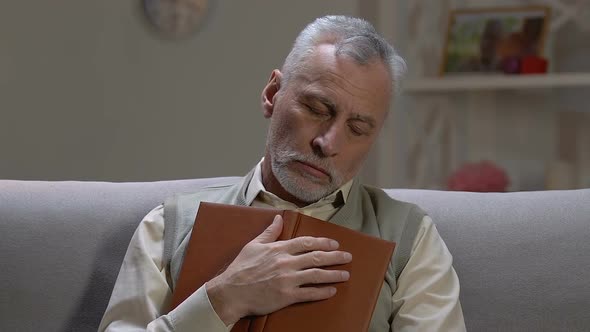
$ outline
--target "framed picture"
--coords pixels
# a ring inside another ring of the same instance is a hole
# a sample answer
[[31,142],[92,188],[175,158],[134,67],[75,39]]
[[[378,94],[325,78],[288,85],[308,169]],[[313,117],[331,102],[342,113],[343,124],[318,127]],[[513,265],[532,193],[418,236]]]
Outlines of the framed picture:
[[449,22],[440,74],[443,75],[455,73],[506,72],[507,67],[528,56],[541,57],[547,32],[550,13],[550,8],[541,6],[502,8],[457,10],[452,11],[449,18]]

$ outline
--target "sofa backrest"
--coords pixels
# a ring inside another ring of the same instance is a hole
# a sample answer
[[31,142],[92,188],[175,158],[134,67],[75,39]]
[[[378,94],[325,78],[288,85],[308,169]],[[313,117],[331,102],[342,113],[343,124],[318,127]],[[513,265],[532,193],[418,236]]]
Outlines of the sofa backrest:
[[3,237],[0,242],[0,260],[3,270],[0,274],[0,331],[96,331],[107,304],[129,242],[138,224],[147,213],[175,193],[187,193],[213,183],[230,182],[231,178],[203,179],[138,183],[70,182],[16,181],[0,180],[0,233]]
[[[590,325],[590,271],[586,262],[590,252],[590,194],[590,190],[535,192],[500,194],[481,194],[419,190],[387,190],[394,198],[418,203],[432,216],[442,236],[455,258],[455,266],[462,285],[461,299],[468,329],[476,331],[586,331]],[[128,243],[138,223],[146,213],[174,193],[190,192],[209,184],[235,181],[235,178],[203,179],[139,183],[0,181],[0,259],[3,269],[0,275],[0,331],[95,331],[105,309]]]

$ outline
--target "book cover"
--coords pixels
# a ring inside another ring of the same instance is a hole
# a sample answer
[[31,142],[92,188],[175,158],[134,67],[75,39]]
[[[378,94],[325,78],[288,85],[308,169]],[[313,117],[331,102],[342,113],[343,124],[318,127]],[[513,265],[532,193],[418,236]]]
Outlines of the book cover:
[[232,332],[343,331],[367,331],[378,296],[396,243],[387,241],[293,211],[239,206],[202,202],[199,207],[179,277],[173,295],[172,310],[205,283],[224,271],[246,244],[256,237],[270,225],[277,214],[282,215],[284,222],[283,231],[278,240],[285,240],[302,236],[328,237],[341,243],[338,250],[350,252],[353,258],[351,263],[326,268],[350,271],[350,279],[345,282],[332,284],[337,290],[337,295],[326,300],[294,304],[264,316],[245,317],[234,325]]

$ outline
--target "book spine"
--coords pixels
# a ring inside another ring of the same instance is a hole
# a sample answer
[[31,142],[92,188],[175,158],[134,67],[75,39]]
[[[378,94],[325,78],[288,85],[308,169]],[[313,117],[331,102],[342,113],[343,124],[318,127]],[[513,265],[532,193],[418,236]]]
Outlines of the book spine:
[[266,322],[268,315],[263,315],[265,316],[260,316],[255,318],[251,320],[249,327],[248,332],[263,332],[265,328]]
[[294,211],[283,210],[281,215],[283,219],[283,230],[278,240],[287,240],[291,239],[295,236],[299,221],[299,213]]
[[293,228],[293,232],[291,238],[297,237],[296,234],[297,236],[298,229],[301,223],[302,218],[302,214],[300,213],[296,213],[295,211],[296,216],[296,220],[295,225]]
[[[278,239],[278,241],[287,240],[291,239],[295,236],[297,229],[299,225],[300,218],[300,214],[294,211],[284,210],[280,214],[283,219],[283,229],[281,234]],[[248,332],[264,332],[268,315],[256,317],[251,320],[248,330]]]
[[[295,211],[283,210],[281,214],[283,221],[283,230],[278,240],[288,240],[294,238],[296,234],[299,227],[300,222],[301,218],[301,214]],[[265,332],[266,322],[269,315],[273,315],[271,314],[263,316],[258,317],[253,320],[250,326],[249,332]]]

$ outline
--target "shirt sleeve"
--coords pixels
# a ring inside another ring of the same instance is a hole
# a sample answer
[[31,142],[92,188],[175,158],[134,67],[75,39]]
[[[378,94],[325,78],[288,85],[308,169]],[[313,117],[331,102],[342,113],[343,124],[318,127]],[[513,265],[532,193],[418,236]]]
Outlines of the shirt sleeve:
[[466,331],[462,310],[459,299],[459,281],[456,273],[452,265],[452,256],[440,236],[431,218],[425,215],[412,248],[411,255],[397,282],[397,288],[393,296],[393,302],[395,310],[391,331]]
[[232,326],[226,326],[216,313],[210,303],[205,286],[200,288],[176,308],[168,313],[164,314],[170,302],[172,293],[166,277],[166,267],[163,262],[164,242],[163,236],[164,228],[163,206],[160,205],[146,215],[133,235],[116,281],[110,300],[99,327],[98,331],[172,331],[183,332],[187,331],[202,332],[228,332]]

